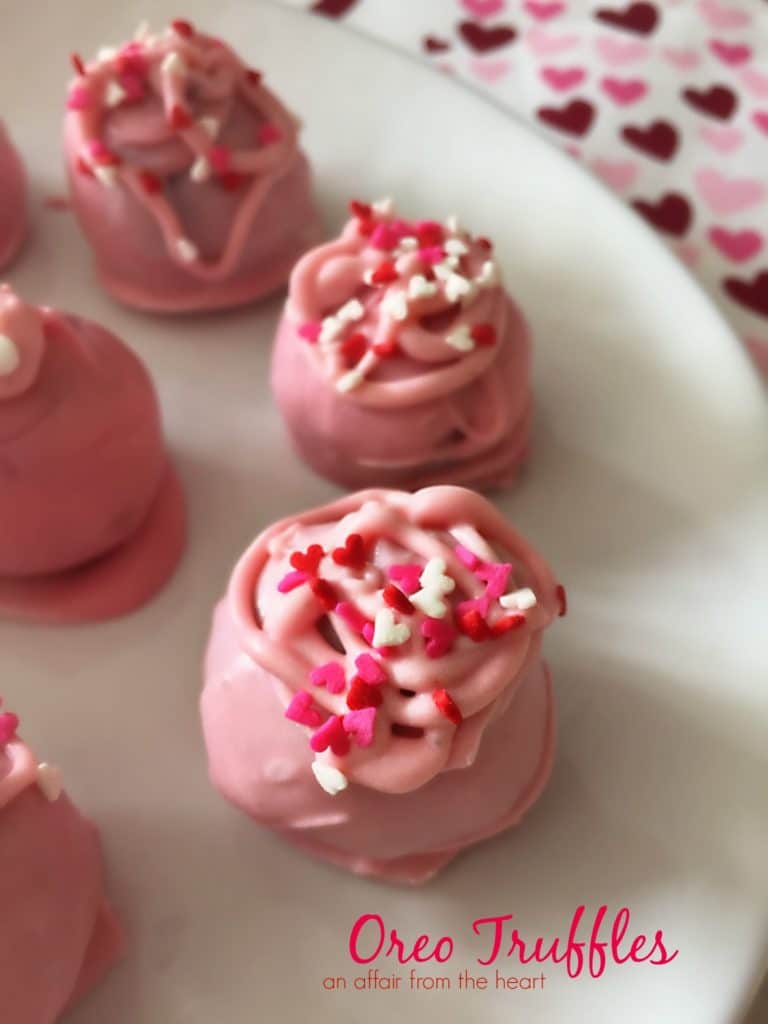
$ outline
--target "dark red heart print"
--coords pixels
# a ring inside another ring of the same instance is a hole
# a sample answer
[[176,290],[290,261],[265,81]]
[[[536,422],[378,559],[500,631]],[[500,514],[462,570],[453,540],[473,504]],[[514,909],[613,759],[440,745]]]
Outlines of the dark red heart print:
[[706,89],[687,88],[682,91],[682,95],[686,102],[695,109],[706,115],[723,120],[729,119],[735,111],[738,105],[738,97],[732,90],[723,85],[713,85]]
[[579,99],[574,99],[562,107],[542,107],[537,110],[538,119],[549,126],[565,133],[580,137],[586,134],[593,122],[595,114],[595,107],[587,101]]
[[647,35],[653,32],[657,25],[659,18],[659,12],[653,4],[645,2],[636,2],[623,9],[600,8],[594,13],[597,19],[613,27],[643,35]]
[[736,302],[743,307],[760,316],[768,318],[768,270],[757,273],[750,281],[737,278],[728,278],[724,280],[723,286],[727,294]]
[[312,12],[330,17],[342,17],[352,9],[357,4],[358,0],[319,0],[311,6]]
[[662,120],[656,120],[646,127],[630,125],[621,128],[621,136],[625,142],[649,156],[664,161],[669,161],[674,155],[679,145],[679,136],[675,127],[669,122]]
[[512,43],[517,35],[517,31],[510,25],[500,25],[488,27],[472,21],[464,21],[459,24],[459,33],[465,42],[477,53],[486,53]]
[[659,230],[676,237],[681,237],[687,232],[692,221],[693,213],[692,206],[684,196],[679,193],[670,192],[664,195],[656,202],[639,199],[633,200],[631,204],[635,210],[643,216],[646,221]]

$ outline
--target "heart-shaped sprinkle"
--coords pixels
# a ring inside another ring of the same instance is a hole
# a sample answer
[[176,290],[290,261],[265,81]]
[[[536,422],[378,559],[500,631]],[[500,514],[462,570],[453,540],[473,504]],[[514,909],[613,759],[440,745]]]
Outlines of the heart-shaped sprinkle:
[[419,221],[415,226],[415,235],[418,241],[420,248],[425,248],[433,246],[441,246],[445,238],[445,231],[443,225],[436,221],[431,220]]
[[390,579],[397,583],[404,593],[410,595],[420,589],[420,579],[423,567],[417,563],[405,563],[403,564],[394,564],[388,567],[387,574]]
[[417,274],[412,277],[408,284],[408,297],[414,300],[432,297],[438,293],[438,287],[436,283],[428,280],[424,275]]
[[355,332],[349,336],[342,342],[340,350],[341,354],[346,366],[351,368],[357,365],[365,354],[368,348],[368,340],[366,335],[361,332]]
[[459,726],[463,720],[461,712],[456,704],[448,693],[444,688],[433,690],[432,696],[435,704],[439,711],[455,725]]
[[456,613],[461,616],[470,611],[475,610],[482,616],[485,617],[490,609],[491,597],[485,592],[477,597],[469,599],[459,603],[456,608]]
[[370,243],[372,247],[384,251],[390,251],[394,249],[398,243],[399,239],[397,232],[392,227],[390,223],[380,223],[374,229],[370,237]]
[[322,326],[320,322],[306,322],[298,327],[297,333],[305,340],[311,343],[316,343],[320,336]]
[[333,560],[336,564],[360,571],[365,565],[367,561],[367,555],[365,543],[361,535],[354,533],[347,536],[342,547],[335,548],[332,553]]
[[477,643],[481,642],[488,639],[490,635],[490,631],[487,622],[477,609],[471,609],[458,615],[456,620],[458,628],[461,632]]
[[455,547],[455,552],[460,561],[469,569],[473,570],[478,566],[480,561],[477,555],[464,545],[459,543]]
[[393,584],[387,584],[383,591],[383,596],[385,603],[395,610],[406,615],[414,613],[414,606],[407,596],[397,587]]
[[528,588],[523,588],[516,591],[500,595],[499,602],[502,607],[523,611],[531,608],[535,606],[537,602],[536,596],[532,589]]
[[56,766],[42,761],[37,767],[37,776],[36,780],[38,787],[45,798],[50,802],[54,802],[58,800],[61,795],[63,790],[62,777],[60,769]]
[[336,316],[345,323],[355,322],[363,317],[365,313],[362,303],[357,299],[352,298],[348,301],[337,310]]
[[308,580],[308,574],[302,571],[293,571],[286,574],[277,584],[277,590],[281,593],[288,593],[300,586]]
[[374,737],[374,731],[377,712],[374,706],[347,712],[343,717],[343,726],[346,732],[352,736],[360,748],[367,748],[372,744]]
[[194,28],[190,21],[182,19],[173,19],[170,24],[174,32],[183,38],[188,39],[194,35]]
[[286,708],[284,714],[287,719],[310,728],[315,728],[321,724],[322,718],[318,710],[313,707],[312,696],[308,691],[300,690],[294,696]]
[[331,752],[337,756],[343,756],[349,752],[350,744],[348,736],[343,727],[341,716],[333,715],[326,720],[312,735],[310,739],[310,746],[313,751],[320,753],[330,748]]
[[337,603],[334,609],[335,613],[345,622],[348,627],[358,634],[363,635],[363,631],[367,624],[373,626],[369,619],[351,603],[346,601]]
[[489,259],[482,264],[480,272],[474,279],[476,284],[481,287],[492,287],[497,285],[500,281],[500,275],[496,263]]
[[367,683],[359,677],[355,676],[352,680],[350,688],[346,698],[347,706],[352,710],[358,710],[369,707],[377,707],[381,705],[383,701],[383,696],[380,687]]
[[381,302],[381,311],[394,320],[398,321],[402,321],[406,319],[408,315],[408,305],[405,293],[401,291],[387,292]]
[[193,242],[189,239],[184,237],[179,237],[176,242],[176,250],[179,257],[184,263],[191,263],[197,260],[199,253],[197,248]]
[[335,767],[317,759],[312,762],[311,768],[318,783],[329,795],[334,796],[346,789],[348,785],[348,780],[344,773]]
[[346,688],[346,680],[344,670],[341,664],[337,662],[329,662],[325,664],[314,668],[310,671],[310,679],[313,684],[319,687],[325,687],[329,693],[340,693]]
[[567,596],[566,591],[563,585],[558,584],[555,592],[559,607],[559,611],[558,613],[560,617],[564,617],[567,613]]
[[355,665],[358,675],[365,682],[371,685],[380,685],[387,681],[387,676],[381,664],[370,654],[364,652],[356,657],[355,661]]
[[13,738],[19,725],[19,719],[16,714],[9,712],[0,713],[0,745],[5,744]]
[[323,547],[318,544],[311,544],[306,551],[293,551],[289,560],[291,565],[294,569],[302,571],[310,575],[316,575],[320,563],[325,554]]
[[490,598],[494,599],[499,598],[505,593],[512,568],[511,563],[483,563],[476,571],[476,575],[486,583],[486,595]]
[[454,302],[468,298],[473,294],[474,288],[473,283],[465,277],[456,273],[452,273],[445,282],[445,295],[449,302]]
[[420,631],[425,640],[425,650],[428,657],[433,658],[439,658],[450,652],[455,642],[456,632],[453,626],[445,620],[437,618],[427,618],[421,623]]
[[338,596],[336,590],[330,582],[321,578],[314,578],[309,581],[310,590],[326,611],[330,611],[337,608]]
[[371,218],[373,214],[372,206],[369,204],[353,199],[348,204],[349,211],[356,218],[367,220]]
[[382,647],[399,646],[407,642],[411,635],[409,627],[404,623],[396,623],[391,609],[387,607],[381,609],[376,613],[372,645],[377,648]]
[[188,112],[183,107],[178,104],[173,104],[168,113],[167,119],[170,126],[174,131],[180,131],[190,127],[192,120]]
[[447,612],[447,604],[442,600],[442,596],[455,590],[455,581],[445,574],[446,565],[443,559],[433,558],[428,561],[421,574],[420,579],[421,589],[412,595],[411,599],[413,604],[426,615],[433,618],[443,618]]
[[139,180],[142,187],[146,193],[150,195],[159,193],[163,187],[163,183],[161,179],[151,171],[145,170],[139,171]]
[[399,276],[394,263],[392,260],[383,260],[376,268],[369,272],[367,283],[374,285],[385,285],[394,282]]
[[263,79],[263,73],[253,68],[247,68],[244,73],[247,81],[251,86],[256,87],[260,85]]
[[470,333],[472,339],[476,345],[483,347],[489,347],[494,345],[496,341],[496,329],[491,323],[478,323],[473,326]]
[[474,350],[475,343],[471,335],[468,325],[461,325],[447,334],[445,340],[448,345],[460,352],[468,352]]
[[378,356],[382,358],[388,358],[393,356],[399,352],[399,345],[396,338],[391,337],[382,341],[375,342],[372,347],[373,352]]
[[429,266],[433,266],[442,262],[445,258],[445,251],[440,247],[435,246],[425,247],[420,249],[418,254],[421,261]]
[[265,122],[259,125],[256,135],[257,143],[261,146],[267,146],[281,141],[283,137],[282,129],[276,124],[272,122]]
[[516,612],[510,615],[504,616],[494,622],[490,628],[492,636],[498,637],[512,630],[518,629],[525,625],[526,621],[525,615],[521,612]]

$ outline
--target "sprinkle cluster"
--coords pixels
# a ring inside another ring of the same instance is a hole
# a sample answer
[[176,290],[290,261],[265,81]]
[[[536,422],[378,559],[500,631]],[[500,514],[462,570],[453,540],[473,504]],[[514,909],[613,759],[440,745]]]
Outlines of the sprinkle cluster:
[[[526,625],[526,614],[538,601],[532,589],[511,587],[513,564],[485,561],[462,544],[455,544],[455,555],[471,571],[483,588],[477,597],[456,601],[457,585],[442,558],[391,564],[385,567],[386,581],[372,595],[377,608],[372,618],[345,596],[343,582],[322,576],[323,564],[343,567],[358,579],[370,564],[376,540],[351,532],[340,546],[327,551],[319,543],[290,553],[290,569],[276,585],[282,595],[307,586],[323,612],[339,618],[368,648],[355,656],[352,673],[338,659],[314,666],[308,674],[307,687],[296,692],[285,711],[286,718],[310,730],[309,746],[316,755],[328,751],[339,758],[349,754],[353,747],[368,748],[375,743],[378,711],[385,701],[390,678],[390,660],[401,654],[422,651],[434,664],[438,676],[440,659],[450,654],[463,637],[474,643],[492,641]],[[436,710],[457,728],[464,719],[458,701],[436,680],[431,694]],[[337,767],[315,761],[314,770],[319,784],[330,793],[337,793],[347,786],[347,779]],[[316,704],[313,694],[322,689],[335,696],[344,695],[345,710],[331,715]]]
[[[306,341],[338,354],[346,371],[335,380],[338,391],[348,392],[358,387],[381,360],[399,353],[398,335],[407,326],[413,326],[422,316],[469,307],[482,290],[495,287],[500,283],[499,269],[492,257],[492,244],[487,238],[472,236],[460,226],[455,216],[442,223],[432,220],[410,221],[397,217],[392,200],[388,198],[369,204],[354,199],[349,205],[357,235],[364,240],[365,267],[359,285],[368,292],[362,300],[354,297],[319,321],[307,321],[298,326],[298,335]],[[446,346],[459,354],[466,354],[479,347],[493,346],[497,339],[494,324],[483,321],[472,324],[461,323],[446,331],[444,338]],[[360,323],[371,313],[386,323],[386,331],[375,339],[363,330]]]

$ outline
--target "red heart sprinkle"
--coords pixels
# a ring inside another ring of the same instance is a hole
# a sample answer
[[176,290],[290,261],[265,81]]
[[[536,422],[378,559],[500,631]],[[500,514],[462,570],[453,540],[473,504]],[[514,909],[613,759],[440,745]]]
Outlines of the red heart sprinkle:
[[454,725],[459,726],[463,720],[462,714],[458,707],[446,690],[442,688],[433,691],[432,695],[434,703],[440,712],[451,721]]
[[526,621],[525,615],[521,613],[510,614],[512,615],[503,616],[491,625],[491,632],[494,637],[498,637],[509,631],[520,628],[525,625]]
[[189,114],[183,107],[178,104],[173,104],[168,115],[168,123],[175,131],[179,131],[189,127],[191,124],[191,118]]
[[309,585],[312,592],[326,610],[329,611],[334,610],[338,601],[338,596],[333,586],[327,580],[320,578],[310,580]]
[[373,212],[371,205],[353,199],[349,203],[349,210],[352,215],[359,219],[368,220],[372,218]]
[[263,73],[257,70],[248,68],[245,72],[245,77],[249,84],[256,86],[260,85],[263,79]]
[[490,635],[490,631],[487,622],[477,609],[471,609],[457,616],[457,625],[460,631],[469,637],[475,642],[481,642],[488,639]]
[[305,552],[298,551],[294,551],[291,555],[289,560],[292,567],[298,570],[306,572],[312,575],[316,575],[320,562],[326,553],[320,544],[311,544]]
[[341,353],[347,367],[352,368],[362,359],[368,348],[368,340],[365,334],[361,332],[355,332],[344,340],[340,348]]
[[496,331],[493,325],[489,323],[478,323],[473,326],[470,332],[472,338],[478,346],[493,346],[496,341]]
[[475,241],[484,251],[489,252],[493,251],[493,244],[489,238],[482,236],[478,236]]
[[18,727],[19,721],[18,716],[10,712],[5,712],[0,714],[0,744],[4,744],[11,740],[14,736]]
[[315,731],[310,739],[310,748],[316,752],[322,752],[330,747],[333,755],[342,756],[348,753],[350,748],[350,742],[347,734],[343,728],[342,716],[332,716]]
[[397,339],[393,337],[383,341],[374,343],[372,347],[373,352],[378,356],[382,358],[388,358],[396,355],[399,351],[399,345]]
[[139,171],[139,179],[142,186],[146,193],[152,195],[160,192],[163,188],[163,184],[160,178],[152,172],[145,170]]
[[415,233],[419,243],[419,248],[428,248],[442,245],[445,237],[445,232],[443,226],[439,223],[435,221],[420,221],[415,226]]
[[179,35],[187,39],[191,38],[194,34],[194,27],[189,21],[181,19],[175,19],[171,21],[171,28]]
[[563,585],[558,584],[555,592],[559,605],[559,616],[562,617],[567,614],[567,596],[566,591]]
[[227,191],[232,192],[236,191],[242,187],[246,181],[246,176],[237,172],[229,171],[222,174],[218,178],[219,184]]
[[278,125],[272,122],[264,122],[257,128],[257,141],[260,145],[265,146],[280,141],[283,137],[282,131]]
[[332,555],[334,562],[352,569],[360,570],[365,566],[367,559],[366,549],[365,544],[361,535],[354,533],[348,536],[344,543],[344,547],[340,547],[333,550]]
[[377,707],[382,704],[383,698],[380,687],[366,683],[359,676],[354,676],[346,700],[347,706],[352,710],[358,710],[367,707]]
[[389,606],[403,614],[411,614],[415,611],[414,606],[405,594],[395,585],[390,583],[385,586],[383,593],[384,600]]
[[383,285],[393,282],[398,279],[398,273],[392,260],[384,260],[378,266],[371,275],[371,283],[375,285]]
[[224,145],[215,145],[210,148],[208,152],[208,158],[211,165],[216,172],[220,174],[224,174],[230,169],[231,163],[231,151],[229,147]]
[[81,173],[89,177],[94,177],[93,171],[90,165],[86,162],[82,156],[78,156],[76,163],[77,170]]
[[85,75],[86,69],[83,61],[79,54],[73,52],[70,56],[70,60],[75,72],[79,75]]

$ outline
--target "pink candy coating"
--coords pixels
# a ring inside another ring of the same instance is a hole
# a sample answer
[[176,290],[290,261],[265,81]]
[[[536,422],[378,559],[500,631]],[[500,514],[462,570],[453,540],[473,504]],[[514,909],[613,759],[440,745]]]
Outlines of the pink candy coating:
[[8,266],[17,254],[27,233],[27,191],[26,174],[22,162],[7,133],[2,121],[0,121],[0,270]]

